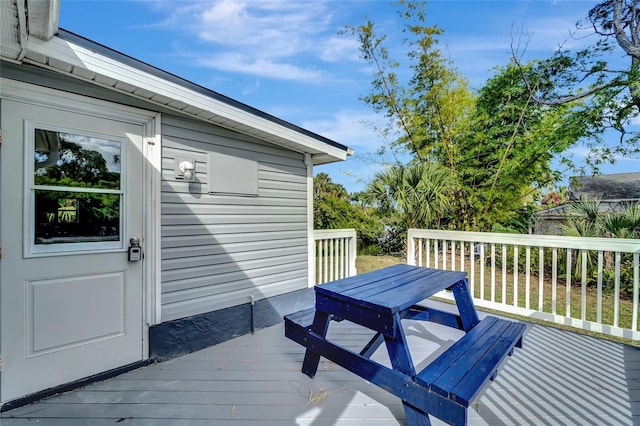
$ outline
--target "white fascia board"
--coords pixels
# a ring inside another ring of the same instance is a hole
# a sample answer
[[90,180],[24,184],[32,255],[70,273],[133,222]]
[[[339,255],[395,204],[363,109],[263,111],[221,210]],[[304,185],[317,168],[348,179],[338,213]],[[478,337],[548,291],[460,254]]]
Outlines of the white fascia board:
[[[325,143],[287,127],[189,89],[170,81],[160,78],[76,44],[55,37],[46,42],[31,38],[29,39],[26,58],[32,59],[41,64],[45,57],[49,59],[45,64],[58,71],[69,72],[74,75],[83,75],[94,72],[98,79],[117,82],[111,87],[133,95],[137,93],[151,93],[155,95],[151,98],[142,98],[154,102],[158,98],[167,98],[169,102],[162,102],[161,105],[186,113],[185,109],[191,107],[211,113],[213,117],[207,120],[219,124],[225,121],[235,123],[239,128],[248,127],[257,131],[253,136],[265,133],[277,139],[282,139],[285,145],[291,148],[291,142],[299,146],[302,152],[309,152],[313,154],[324,154],[338,161],[346,159],[346,151]],[[56,65],[56,61],[68,65],[64,67]],[[74,72],[74,68],[82,68],[83,72]],[[197,118],[202,119],[198,114],[190,113]],[[171,107],[172,103],[183,107]],[[237,127],[232,124],[224,127]],[[272,139],[271,142],[278,143]]]

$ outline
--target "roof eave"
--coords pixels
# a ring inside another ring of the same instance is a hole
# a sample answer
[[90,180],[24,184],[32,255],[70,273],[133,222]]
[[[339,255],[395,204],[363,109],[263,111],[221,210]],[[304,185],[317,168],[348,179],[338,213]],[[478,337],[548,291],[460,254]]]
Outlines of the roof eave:
[[297,152],[310,154],[314,160],[314,164],[323,164],[345,160],[351,150],[345,146],[219,94],[98,44],[60,29],[60,36],[54,36],[46,41],[29,37],[25,58],[26,62],[127,94],[197,119],[239,132]]

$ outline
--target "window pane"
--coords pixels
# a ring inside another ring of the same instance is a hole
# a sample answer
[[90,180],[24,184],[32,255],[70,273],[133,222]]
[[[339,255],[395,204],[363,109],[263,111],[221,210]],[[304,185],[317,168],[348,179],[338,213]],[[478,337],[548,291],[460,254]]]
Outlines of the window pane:
[[120,241],[120,206],[121,194],[116,194],[83,193],[62,191],[35,190],[35,244],[49,244],[89,242]]
[[34,184],[39,185],[45,185],[113,189],[120,189],[121,173],[121,161],[122,155],[121,142],[81,135],[39,129],[35,129],[34,168]]

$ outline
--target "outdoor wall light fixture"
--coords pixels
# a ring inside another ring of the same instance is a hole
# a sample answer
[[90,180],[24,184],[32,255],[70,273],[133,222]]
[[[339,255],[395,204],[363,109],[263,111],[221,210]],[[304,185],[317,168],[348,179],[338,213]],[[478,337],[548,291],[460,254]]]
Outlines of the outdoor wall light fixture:
[[195,165],[193,162],[189,161],[183,161],[181,162],[180,162],[178,167],[180,172],[181,172],[185,181],[194,181],[195,177]]

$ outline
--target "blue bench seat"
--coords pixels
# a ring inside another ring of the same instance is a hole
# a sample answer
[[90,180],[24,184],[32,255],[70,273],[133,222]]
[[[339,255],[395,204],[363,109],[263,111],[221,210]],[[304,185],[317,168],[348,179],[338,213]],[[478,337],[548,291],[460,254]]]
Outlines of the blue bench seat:
[[315,312],[315,307],[310,307],[284,316],[285,324],[285,329],[291,327],[297,327],[306,331],[310,330],[314,320]]
[[463,406],[468,407],[487,381],[495,379],[500,365],[505,358],[513,353],[514,347],[522,347],[522,338],[526,328],[525,324],[488,316],[479,323],[464,336],[415,376],[415,381],[427,389]]

